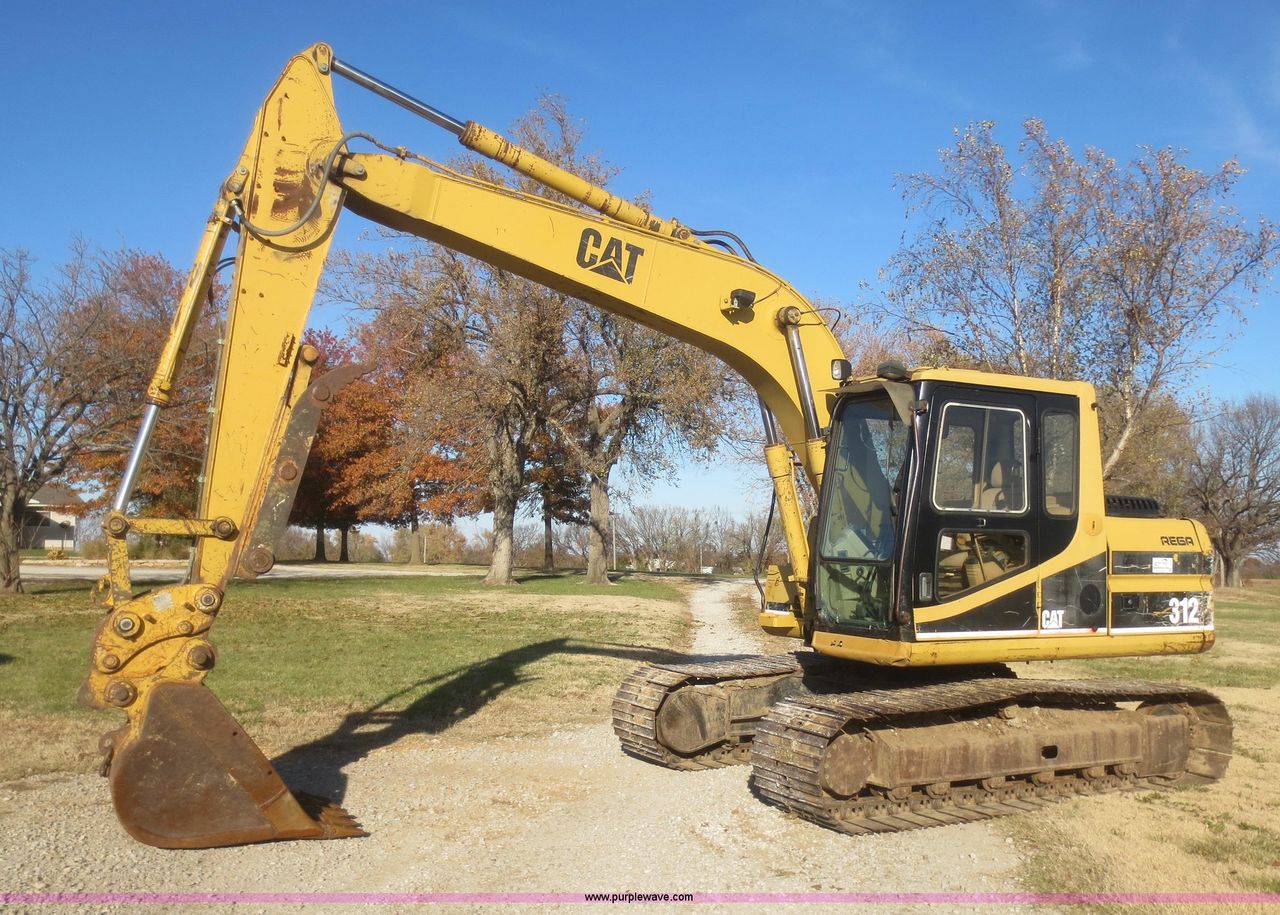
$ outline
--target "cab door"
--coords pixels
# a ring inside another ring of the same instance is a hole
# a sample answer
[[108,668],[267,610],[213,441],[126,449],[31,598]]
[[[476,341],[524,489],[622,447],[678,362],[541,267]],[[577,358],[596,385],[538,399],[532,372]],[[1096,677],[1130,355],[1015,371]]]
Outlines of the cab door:
[[1040,485],[1033,470],[1036,445],[1036,401],[1032,395],[999,390],[941,386],[930,399],[930,433],[912,554],[913,594],[915,607],[956,608],[955,614],[929,612],[927,622],[917,623],[917,634],[1021,632],[1037,628],[1035,584],[1009,589],[1006,580],[1038,563]]

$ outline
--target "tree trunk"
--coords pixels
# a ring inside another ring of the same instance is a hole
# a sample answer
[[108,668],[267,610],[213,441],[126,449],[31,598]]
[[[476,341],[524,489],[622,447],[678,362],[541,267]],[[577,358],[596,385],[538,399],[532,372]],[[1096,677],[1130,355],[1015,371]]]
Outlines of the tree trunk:
[[349,537],[350,525],[339,525],[340,537],[340,550],[339,563],[348,563],[351,561],[349,551]]
[[603,477],[593,473],[590,478],[590,514],[588,530],[588,550],[586,584],[610,584],[606,551],[606,535],[610,533],[609,498],[607,472]]
[[1222,554],[1222,558],[1223,576],[1227,587],[1236,588],[1242,587],[1241,572],[1241,567],[1242,563],[1238,562],[1232,557]]
[[14,493],[5,493],[0,502],[0,591],[7,593],[23,593],[20,571],[21,552],[20,547],[21,527],[26,504]]
[[513,532],[517,501],[516,494],[505,488],[500,492],[495,492],[493,539],[493,549],[489,570],[484,580],[484,584],[499,585],[510,585],[515,583],[513,572]]
[[411,515],[410,522],[409,554],[408,565],[425,565],[425,535],[420,527],[416,512]]
[[503,417],[486,443],[490,459],[490,486],[494,504],[493,550],[489,570],[483,583],[493,585],[515,585],[513,573],[513,531],[520,494],[524,484],[524,468],[525,452],[522,443],[523,433],[518,430],[522,419],[508,415]]
[[549,490],[544,487],[543,496],[544,551],[543,562],[543,571],[554,571],[555,565],[554,557],[553,522],[550,494]]
[[325,526],[323,521],[316,522],[316,546],[313,561],[318,562],[326,562],[325,541]]

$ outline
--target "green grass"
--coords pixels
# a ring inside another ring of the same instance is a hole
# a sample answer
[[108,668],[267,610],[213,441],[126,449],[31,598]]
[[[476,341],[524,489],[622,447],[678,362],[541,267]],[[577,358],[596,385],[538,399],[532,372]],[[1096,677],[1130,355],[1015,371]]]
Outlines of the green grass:
[[1229,629],[1246,638],[1251,638],[1251,628],[1243,624],[1254,623],[1262,624],[1263,628],[1280,626],[1280,608],[1273,605],[1226,601],[1227,611],[1226,616],[1222,617],[1223,601],[1218,603],[1218,625],[1225,623]]
[[88,590],[83,583],[59,582],[31,586],[23,596],[0,596],[0,706],[42,714],[73,710],[74,695],[88,664],[90,641],[103,612],[90,606]]
[[[585,587],[580,576],[538,574],[511,588],[484,588],[474,576],[418,576],[270,580],[232,585],[211,635],[219,661],[207,681],[234,715],[268,744],[288,746],[301,735],[331,731],[330,737],[349,737],[377,718],[381,740],[412,731],[436,732],[487,710],[491,731],[515,733],[540,722],[593,720],[606,716],[611,691],[630,668],[680,647],[687,622],[680,591],[674,584],[629,577],[612,586]],[[90,642],[103,612],[90,606],[87,588],[82,584],[36,585],[26,595],[0,597],[0,713],[108,729],[117,716],[77,709],[73,699],[87,666]],[[0,775],[27,772],[10,759]]]
[[[330,596],[357,597],[372,587],[379,592],[424,595],[476,589],[481,586],[483,574],[474,575],[368,576],[337,578],[316,577],[312,578],[269,579],[252,582],[237,582],[233,584],[228,601],[236,595],[254,593],[255,589],[264,589],[283,599],[293,598],[298,599]],[[544,595],[592,595],[663,600],[680,600],[680,591],[674,584],[628,574],[617,575],[612,585],[586,586],[580,573],[517,572],[517,584],[508,589],[514,592]]]
[[1269,617],[1256,611],[1242,610],[1232,605],[1228,604],[1219,608],[1215,615],[1215,626],[1219,639],[1230,642],[1248,642],[1264,645],[1274,645],[1280,632],[1280,620],[1273,615]]
[[[410,708],[425,716],[447,712],[473,690],[479,695],[491,687],[486,678],[524,684],[528,693],[543,694],[560,679],[541,676],[539,662],[588,655],[640,661],[648,650],[633,644],[646,636],[636,621],[600,610],[568,611],[553,609],[559,596],[679,600],[679,591],[669,585],[637,580],[606,587],[585,587],[569,576],[537,576],[496,595],[480,586],[479,578],[457,576],[263,582],[233,588],[215,634],[223,663],[208,680],[234,711],[305,710],[330,702],[395,710]],[[515,605],[494,613],[488,605],[511,599],[515,590]],[[390,604],[402,608],[393,614],[379,609]]]
[[1280,676],[1274,667],[1260,664],[1233,664],[1214,657],[1197,656],[1189,658],[1157,658],[1103,659],[1077,662],[1080,673],[1089,677],[1139,679],[1144,680],[1178,682],[1210,688],[1231,687],[1254,688],[1271,688],[1280,682]]

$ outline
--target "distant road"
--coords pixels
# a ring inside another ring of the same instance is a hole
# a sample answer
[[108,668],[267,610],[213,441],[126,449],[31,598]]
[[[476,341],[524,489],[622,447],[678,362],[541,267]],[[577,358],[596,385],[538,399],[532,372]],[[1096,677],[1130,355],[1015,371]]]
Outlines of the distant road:
[[[474,571],[440,570],[384,564],[291,563],[278,565],[263,577],[268,579],[289,578],[323,578],[385,576],[446,576],[483,575],[484,569]],[[49,562],[22,562],[21,567],[22,578],[30,580],[96,580],[107,574],[107,563]],[[185,577],[188,566],[184,563],[180,565],[135,565],[132,569],[133,581],[180,581]]]

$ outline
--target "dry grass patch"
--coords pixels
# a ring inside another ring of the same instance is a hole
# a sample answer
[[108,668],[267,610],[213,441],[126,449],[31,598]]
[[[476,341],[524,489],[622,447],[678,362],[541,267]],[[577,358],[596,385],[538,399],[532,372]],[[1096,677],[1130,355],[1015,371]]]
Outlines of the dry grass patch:
[[737,592],[732,599],[732,609],[741,626],[746,630],[756,634],[763,654],[770,655],[794,652],[803,648],[803,643],[797,639],[777,636],[766,633],[759,625],[760,601],[759,593],[753,584],[751,588]]
[[102,732],[115,725],[103,717],[86,712],[61,715],[32,715],[0,707],[0,734],[5,734],[9,743],[7,751],[0,756],[0,782],[31,775],[65,771],[91,772],[99,766],[101,758],[98,748],[98,738]]

